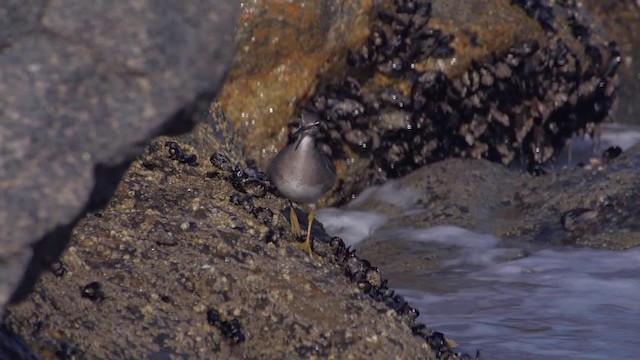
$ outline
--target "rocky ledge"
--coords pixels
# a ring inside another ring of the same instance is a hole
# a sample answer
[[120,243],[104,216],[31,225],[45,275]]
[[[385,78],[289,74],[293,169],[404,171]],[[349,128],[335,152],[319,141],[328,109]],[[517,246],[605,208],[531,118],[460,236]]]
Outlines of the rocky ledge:
[[415,322],[418,312],[390,289],[377,268],[360,259],[338,239],[328,238],[319,225],[314,228],[316,255],[312,258],[292,244],[296,242],[283,215],[288,203],[275,195],[265,175],[239,157],[240,148],[228,131],[228,118],[214,109],[206,122],[199,124],[191,134],[176,139],[162,138],[155,139],[131,166],[108,206],[83,218],[73,231],[69,247],[60,260],[52,263],[25,302],[9,307],[5,323],[9,329],[24,337],[28,345],[43,357],[111,359],[134,358],[251,358],[274,359],[296,356],[330,358],[386,358],[389,353],[405,359],[457,358],[443,335]]

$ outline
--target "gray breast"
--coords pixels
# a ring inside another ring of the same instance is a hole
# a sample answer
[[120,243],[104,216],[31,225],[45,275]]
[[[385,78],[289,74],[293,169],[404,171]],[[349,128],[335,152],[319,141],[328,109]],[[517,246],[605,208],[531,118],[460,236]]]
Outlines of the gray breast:
[[295,202],[306,203],[315,203],[325,193],[332,188],[335,183],[336,177],[335,171],[332,164],[329,160],[320,150],[315,147],[315,141],[313,136],[303,134],[299,144],[293,143],[284,148],[271,163],[268,172],[273,182],[281,193],[286,197]]

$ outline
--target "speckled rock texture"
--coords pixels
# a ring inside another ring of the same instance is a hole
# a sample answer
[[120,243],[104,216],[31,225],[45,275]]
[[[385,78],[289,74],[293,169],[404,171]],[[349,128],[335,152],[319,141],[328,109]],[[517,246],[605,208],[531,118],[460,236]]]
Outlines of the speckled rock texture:
[[234,28],[238,4],[232,1],[128,2],[101,2],[42,0],[8,0],[2,2],[0,13],[0,261],[0,304],[4,304],[20,279],[31,253],[30,246],[38,241],[24,285],[15,298],[20,298],[29,287],[28,282],[35,279],[44,257],[55,259],[64,248],[71,227],[86,210],[103,204],[108,200],[128,163],[136,156],[151,137],[167,131],[192,127],[187,114],[195,103],[202,100],[209,101],[218,88],[234,53]]
[[[225,126],[226,118],[214,107],[210,121],[199,124],[192,133],[176,139],[157,138],[131,166],[108,206],[83,218],[74,230],[70,246],[60,260],[43,276],[25,302],[8,307],[5,323],[44,359],[64,354],[63,359],[167,359],[171,358],[212,359],[246,358],[251,359],[318,358],[353,359],[415,359],[456,358],[441,336],[414,322],[418,313],[387,289],[378,270],[353,256],[338,239],[328,240],[319,227],[314,230],[317,240],[313,259],[297,247],[286,220],[279,212],[289,204],[274,194],[260,172],[242,162],[239,149]],[[221,143],[212,133],[226,139]]]

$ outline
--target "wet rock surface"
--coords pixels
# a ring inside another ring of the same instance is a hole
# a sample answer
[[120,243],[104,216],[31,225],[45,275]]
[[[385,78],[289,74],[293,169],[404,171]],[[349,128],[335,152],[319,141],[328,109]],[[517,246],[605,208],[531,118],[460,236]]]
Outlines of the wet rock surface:
[[11,1],[4,1],[0,13],[0,221],[0,260],[1,265],[0,305],[5,303],[18,283],[31,256],[32,244],[35,253],[17,298],[23,296],[39,272],[41,262],[51,262],[64,249],[71,227],[86,210],[102,205],[108,200],[127,165],[142,149],[142,145],[152,137],[171,129],[191,127],[188,114],[191,105],[201,100],[208,102],[217,89],[233,55],[233,31],[237,6],[229,2],[190,1],[178,4],[134,3],[104,3],[57,1]]
[[[69,248],[54,267],[43,276],[25,302],[9,307],[5,324],[44,358],[65,352],[67,358],[114,359],[131,358],[168,358],[172,356],[191,358],[260,358],[269,359],[299,357],[371,358],[382,359],[391,354],[410,359],[456,358],[444,337],[415,322],[418,313],[388,287],[379,271],[368,262],[357,257],[338,239],[329,239],[319,226],[314,226],[315,252],[313,259],[296,247],[285,218],[287,201],[274,195],[263,173],[240,158],[240,147],[227,135],[221,143],[211,135],[216,131],[223,133],[226,119],[214,106],[209,122],[199,124],[191,134],[172,139],[158,138],[149,145],[144,154],[134,161],[107,207],[82,219],[74,230]],[[268,191],[256,191],[256,183],[264,185]]]
[[[381,189],[372,189],[368,195],[349,205],[348,209],[381,212],[392,217],[379,231],[408,228],[428,228],[441,225],[454,225],[480,233],[489,233],[501,238],[505,245],[512,244],[531,248],[569,246],[622,250],[640,246],[640,234],[637,224],[640,219],[638,179],[640,164],[640,146],[635,146],[613,160],[598,161],[558,172],[535,177],[521,171],[508,169],[486,161],[455,159],[447,160],[427,166],[407,176],[383,185]],[[449,257],[451,249],[438,249],[428,245],[404,244],[401,238],[394,244],[373,241],[363,243],[359,248],[361,254],[387,271],[396,272],[437,269],[440,261]],[[393,198],[379,195],[391,189],[397,189]],[[416,199],[412,203],[401,199]]]

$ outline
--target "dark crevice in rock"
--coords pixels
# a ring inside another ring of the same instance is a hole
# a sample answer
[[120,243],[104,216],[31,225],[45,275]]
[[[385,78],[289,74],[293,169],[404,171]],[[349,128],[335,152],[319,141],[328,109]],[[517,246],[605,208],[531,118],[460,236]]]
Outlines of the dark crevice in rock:
[[194,126],[198,123],[204,121],[207,117],[208,112],[212,102],[216,96],[216,92],[204,92],[196,95],[195,99],[178,110],[167,122],[163,123],[161,128],[157,131],[156,136],[164,135],[171,136],[175,136],[187,133],[193,130]]

